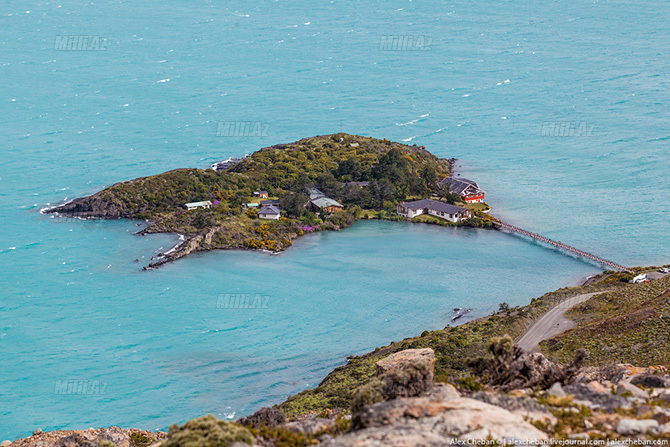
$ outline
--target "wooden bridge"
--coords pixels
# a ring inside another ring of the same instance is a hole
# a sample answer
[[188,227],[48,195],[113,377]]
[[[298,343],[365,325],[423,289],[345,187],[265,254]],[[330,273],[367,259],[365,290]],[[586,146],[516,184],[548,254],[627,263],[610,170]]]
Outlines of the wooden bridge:
[[615,270],[632,273],[633,271],[626,267],[621,265],[568,245],[542,236],[538,234],[527,231],[501,221],[494,222],[494,223],[498,229],[505,230],[509,232],[514,233],[531,238],[535,241],[541,241],[557,248],[562,249],[579,257],[588,259],[604,266],[609,267]]

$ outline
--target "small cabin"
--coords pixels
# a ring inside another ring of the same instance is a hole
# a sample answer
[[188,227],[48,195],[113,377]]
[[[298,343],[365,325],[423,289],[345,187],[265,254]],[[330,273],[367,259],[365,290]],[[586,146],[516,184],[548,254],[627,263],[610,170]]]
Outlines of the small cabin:
[[209,201],[201,201],[199,202],[193,202],[184,204],[183,207],[188,210],[203,208],[208,209],[206,208],[211,208],[213,202]]
[[267,206],[261,208],[258,212],[259,218],[264,219],[279,220],[281,213],[280,208],[275,206]]
[[320,197],[310,201],[312,208],[317,211],[324,211],[330,214],[343,209],[343,205],[333,199],[326,197]]
[[266,191],[255,191],[254,193],[254,197],[261,198],[268,198],[269,196],[268,192]]

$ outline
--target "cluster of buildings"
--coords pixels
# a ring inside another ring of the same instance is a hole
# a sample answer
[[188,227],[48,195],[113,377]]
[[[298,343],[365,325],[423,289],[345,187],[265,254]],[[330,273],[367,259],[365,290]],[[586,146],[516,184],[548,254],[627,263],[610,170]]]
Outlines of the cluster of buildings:
[[268,199],[269,195],[268,191],[256,191],[253,193],[255,198],[264,198],[268,200],[262,200],[258,203],[254,202],[246,204],[245,209],[257,209],[258,214],[261,219],[279,220],[281,216],[281,208],[277,199]]
[[[410,219],[423,214],[435,216],[455,223],[472,218],[472,210],[430,199],[424,199],[415,201],[401,203],[397,205],[397,214]],[[462,178],[447,177],[439,182],[439,186],[459,195],[465,203],[482,203],[486,193],[480,189],[476,182]],[[256,203],[247,203],[244,209],[258,209],[258,216],[262,219],[279,220],[281,213],[281,208],[277,199],[269,199],[269,191],[262,190],[253,192],[255,198],[266,199]],[[327,196],[317,188],[308,188],[309,198],[308,207],[317,212],[331,214],[343,209],[343,205],[337,201]],[[183,207],[189,210],[212,207],[212,201],[186,203]],[[368,186],[369,182],[349,182],[361,187]]]

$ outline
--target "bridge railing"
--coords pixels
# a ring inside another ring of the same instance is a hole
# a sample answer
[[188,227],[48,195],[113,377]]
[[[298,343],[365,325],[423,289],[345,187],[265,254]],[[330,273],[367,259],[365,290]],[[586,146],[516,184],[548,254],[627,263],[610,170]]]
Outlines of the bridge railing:
[[632,270],[622,265],[613,262],[592,254],[555,240],[542,236],[536,233],[530,232],[506,223],[502,221],[499,221],[494,224],[503,229],[529,237],[535,240],[539,240],[546,243],[576,254],[614,269],[626,272],[632,272]]

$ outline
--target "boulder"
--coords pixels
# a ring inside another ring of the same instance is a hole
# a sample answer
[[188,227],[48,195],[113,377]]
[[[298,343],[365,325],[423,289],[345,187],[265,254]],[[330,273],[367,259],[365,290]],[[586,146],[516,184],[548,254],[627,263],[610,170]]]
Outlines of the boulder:
[[492,392],[477,392],[468,397],[500,407],[531,422],[537,421],[554,425],[557,423],[557,419],[546,407],[535,400],[524,396],[520,398],[516,398],[512,396],[504,394]]
[[630,381],[633,385],[642,386],[649,388],[665,388],[670,387],[670,381],[661,375],[653,374],[646,373],[633,376]]
[[656,420],[659,424],[667,424],[670,420],[670,409],[665,408],[661,407],[654,407],[653,410],[653,414],[652,418]]
[[13,443],[9,440],[5,440],[5,441],[0,442],[0,447],[7,447],[11,445]]
[[437,399],[444,401],[461,397],[461,395],[457,389],[453,385],[441,383],[437,383],[433,388],[428,394],[428,398]]
[[626,398],[608,393],[603,393],[595,390],[586,383],[575,383],[563,387],[566,393],[574,395],[576,403],[585,405],[592,409],[600,409],[604,411],[613,411],[618,408],[631,408],[631,403]]
[[[353,392],[351,402],[351,409],[354,414],[360,411],[366,405],[402,397],[411,397],[420,395],[430,391],[434,387],[433,370],[436,356],[431,348],[425,349],[412,349],[398,352],[376,362],[378,376],[367,383],[359,387]],[[357,422],[354,417],[354,428]]]
[[547,395],[549,396],[553,396],[559,398],[565,397],[566,395],[565,390],[564,392],[563,388],[559,382],[555,382],[547,391]]
[[652,419],[647,419],[641,420],[625,418],[620,420],[616,429],[617,433],[627,436],[639,434],[643,434],[654,431],[658,429],[659,425],[657,421]]
[[397,352],[376,362],[376,371],[377,377],[391,371],[403,370],[408,365],[418,361],[422,362],[424,361],[428,363],[431,373],[431,380],[435,362],[435,356],[434,351],[430,348],[426,348],[422,349],[410,349]]
[[416,428],[426,433],[440,434],[445,442],[451,436],[457,436],[466,439],[485,439],[489,437],[498,440],[513,438],[521,440],[530,440],[547,439],[547,435],[525,421],[522,417],[502,408],[473,399],[457,398],[444,401],[426,396],[410,398],[397,399],[368,406],[357,416],[362,431],[391,425],[395,426]]
[[311,435],[328,430],[334,427],[336,423],[336,419],[316,418],[311,419],[306,419],[298,421],[293,421],[284,425],[284,428],[295,433],[303,433],[307,435]]
[[600,393],[610,393],[610,390],[606,389],[602,384],[595,380],[588,383],[588,386],[593,390]]
[[640,399],[644,399],[648,397],[647,393],[643,390],[627,381],[621,381],[617,384],[616,393],[618,395],[622,395],[630,393],[632,397],[635,397]]
[[269,428],[275,427],[283,423],[286,419],[282,411],[275,407],[264,407],[252,414],[252,415],[239,419],[238,423],[242,425],[252,426],[258,428],[262,426],[271,427]]

